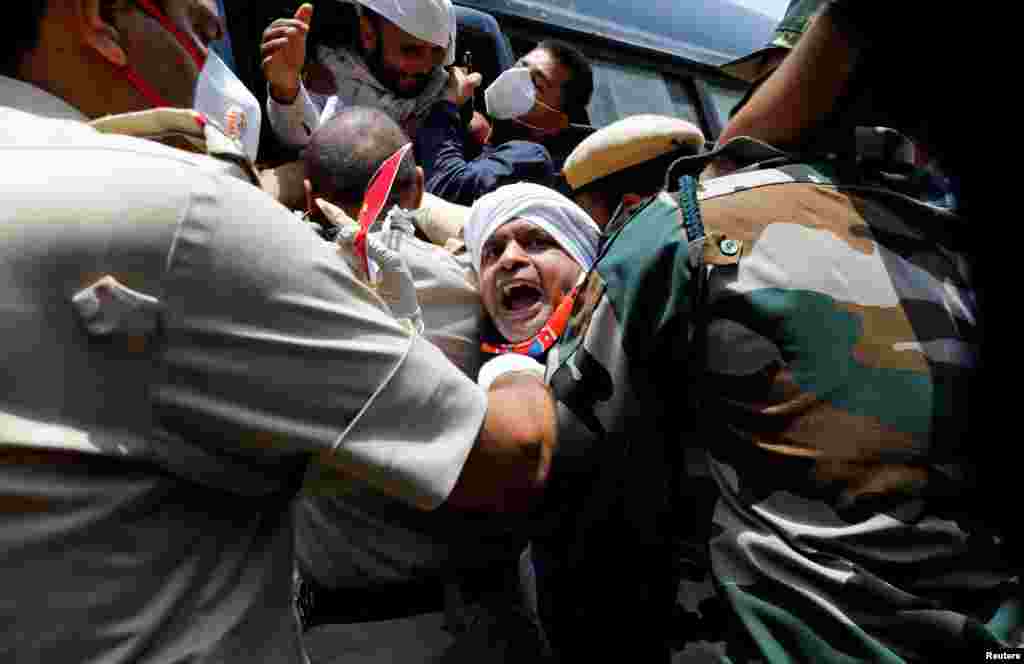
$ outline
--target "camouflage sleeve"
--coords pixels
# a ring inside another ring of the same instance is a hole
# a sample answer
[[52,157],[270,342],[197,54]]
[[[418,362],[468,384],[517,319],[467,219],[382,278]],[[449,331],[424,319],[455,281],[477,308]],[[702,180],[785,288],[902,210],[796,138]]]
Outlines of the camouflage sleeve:
[[692,310],[691,297],[691,270],[687,238],[679,205],[663,194],[656,198],[629,223],[615,240],[615,250],[608,252],[599,269],[607,284],[607,295],[621,325],[623,347],[632,364],[641,364],[649,367],[663,381],[662,387],[678,387],[688,369],[689,337]]

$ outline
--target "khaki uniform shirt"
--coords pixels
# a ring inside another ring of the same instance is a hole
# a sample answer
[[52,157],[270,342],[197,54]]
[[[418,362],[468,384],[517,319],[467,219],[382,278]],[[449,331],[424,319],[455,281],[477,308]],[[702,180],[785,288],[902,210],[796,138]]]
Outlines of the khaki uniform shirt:
[[[296,552],[300,567],[323,585],[332,588],[371,587],[376,584],[446,576],[467,568],[478,568],[494,562],[514,560],[525,542],[512,528],[512,522],[492,514],[472,514],[444,509],[428,512],[416,510],[372,487],[351,483],[344,494],[318,494],[320,469],[313,468],[306,486],[311,494],[296,503]],[[484,313],[469,253],[453,254],[440,247],[412,237],[403,239],[401,251],[415,284],[425,327],[423,335],[469,377],[476,377],[483,357],[480,348],[480,324]]]
[[[0,153],[3,159],[0,259],[0,342],[4,359],[0,380],[0,554],[5,562],[0,572],[0,659],[7,661],[134,661],[302,662],[289,599],[293,538],[289,505],[309,459],[422,507],[435,507],[448,496],[482,424],[487,397],[434,347],[398,326],[377,296],[358,282],[329,246],[257,188],[213,169],[211,160],[138,139],[97,134],[68,104],[24,83],[0,78]],[[128,329],[100,337],[88,335],[70,302],[76,293],[107,274],[156,303],[152,329]]]

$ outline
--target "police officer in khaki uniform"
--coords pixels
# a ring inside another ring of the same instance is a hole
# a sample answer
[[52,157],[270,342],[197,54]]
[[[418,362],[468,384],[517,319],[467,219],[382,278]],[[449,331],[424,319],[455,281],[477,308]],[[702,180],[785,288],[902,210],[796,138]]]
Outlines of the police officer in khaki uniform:
[[4,359],[0,382],[0,554],[5,562],[0,573],[0,660],[23,662],[303,662],[291,601],[293,546],[290,500],[310,464],[335,470],[337,486],[363,480],[424,509],[445,502],[488,510],[526,506],[545,481],[554,441],[549,419],[539,427],[518,413],[551,411],[546,389],[532,376],[507,375],[484,394],[433,347],[395,322],[375,293],[360,284],[332,249],[266,194],[222,170],[211,158],[142,140],[100,133],[85,121],[112,113],[146,110],[158,99],[188,109],[207,48],[184,21],[193,0],[120,2],[35,0],[9,6],[8,17],[19,29],[0,55],[0,152],[3,156],[0,269],[0,341]]

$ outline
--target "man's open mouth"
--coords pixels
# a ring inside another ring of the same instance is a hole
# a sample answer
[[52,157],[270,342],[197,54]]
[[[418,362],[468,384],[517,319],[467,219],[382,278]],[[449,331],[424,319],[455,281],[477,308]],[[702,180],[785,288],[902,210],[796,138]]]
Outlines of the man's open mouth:
[[512,282],[501,287],[501,304],[503,309],[511,313],[524,312],[531,308],[543,299],[544,293],[538,286],[525,282]]

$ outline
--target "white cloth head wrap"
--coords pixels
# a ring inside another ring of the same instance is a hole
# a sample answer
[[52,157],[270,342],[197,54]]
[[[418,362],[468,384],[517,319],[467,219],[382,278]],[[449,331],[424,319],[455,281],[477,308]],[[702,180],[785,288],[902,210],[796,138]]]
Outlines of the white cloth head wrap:
[[550,188],[530,183],[518,183],[500,187],[494,191],[479,198],[473,205],[463,231],[465,243],[472,257],[474,267],[479,274],[481,266],[481,250],[487,241],[501,225],[517,219],[526,220],[544,230],[587,272],[596,260],[600,234],[598,227],[584,210],[564,196]]
[[456,14],[451,0],[357,0],[358,4],[369,9],[385,18],[396,25],[402,30],[417,38],[446,48],[445,66],[454,64],[456,48]]

